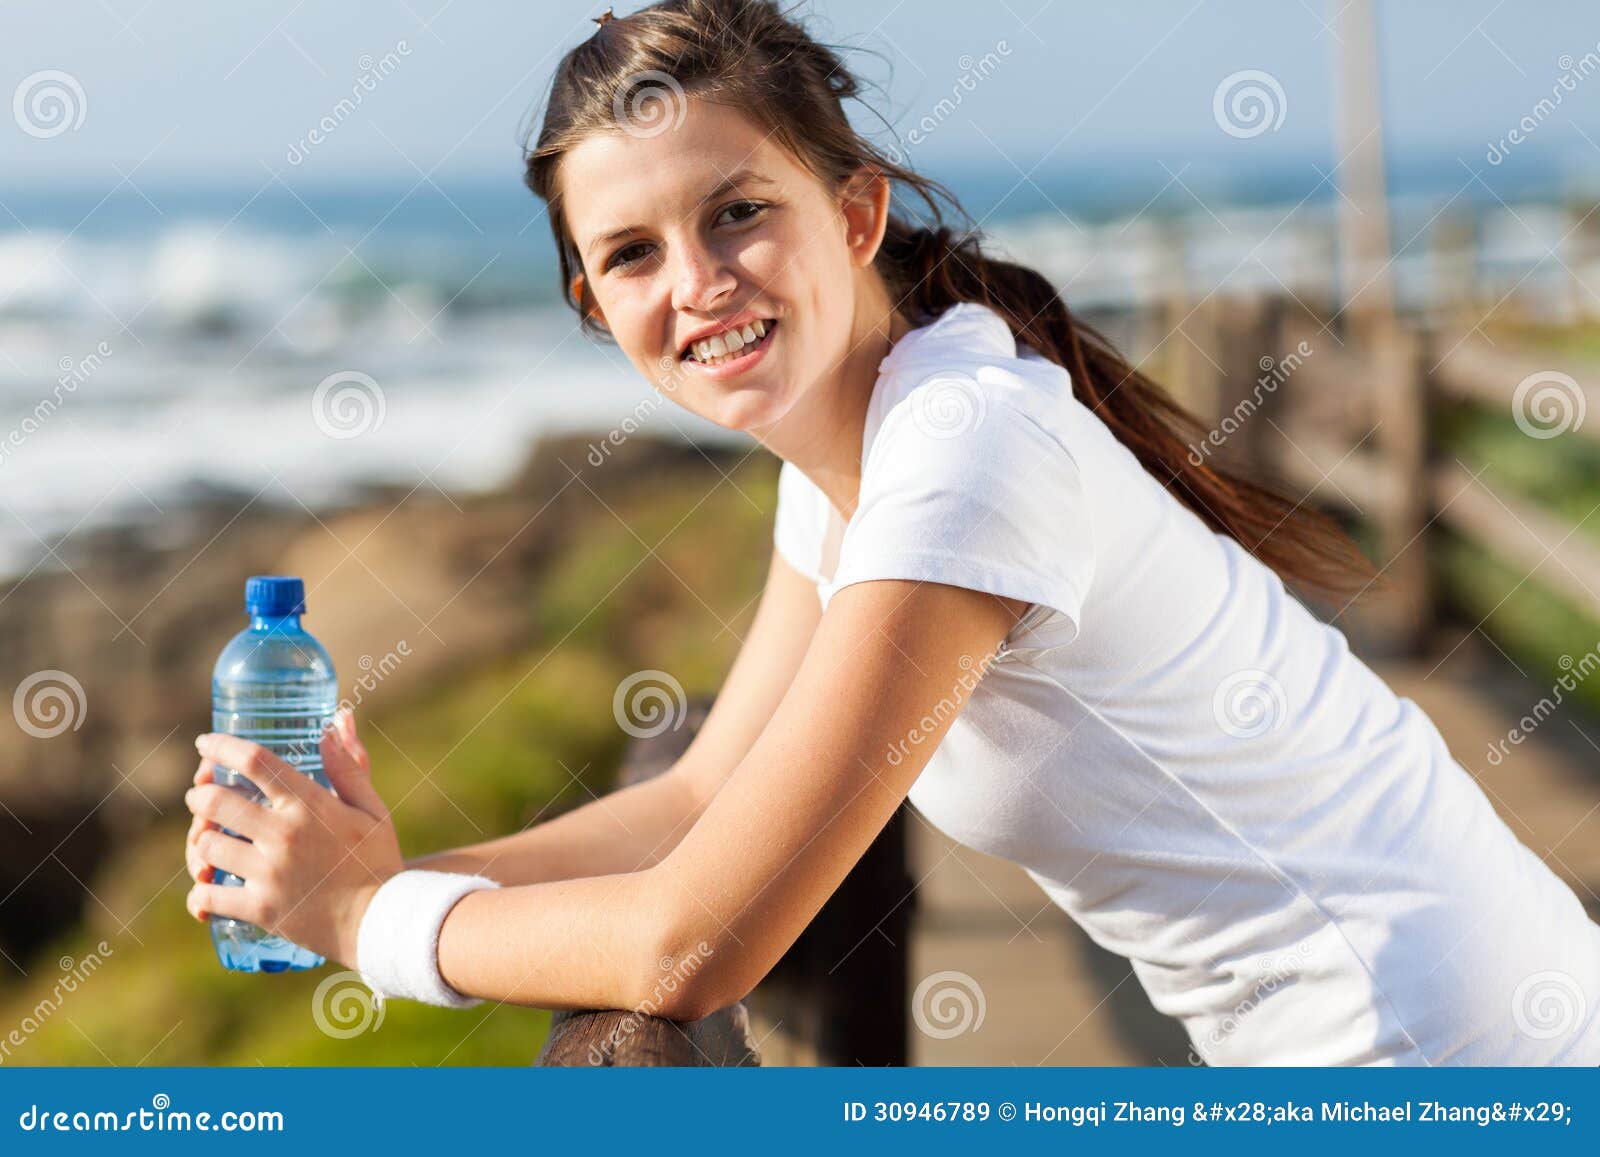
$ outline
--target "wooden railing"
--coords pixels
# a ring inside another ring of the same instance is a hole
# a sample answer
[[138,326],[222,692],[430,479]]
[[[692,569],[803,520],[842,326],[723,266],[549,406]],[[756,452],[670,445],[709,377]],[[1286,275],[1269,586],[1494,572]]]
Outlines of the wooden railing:
[[[768,977],[746,1001],[686,1024],[623,1009],[554,1013],[549,1036],[535,1063],[556,1066],[736,1066],[770,1063],[906,1065],[909,997],[907,950],[916,889],[906,867],[905,816],[902,808]],[[706,715],[709,703],[693,703],[680,727],[632,744],[617,779],[619,788],[664,772],[681,756]]]
[[[1395,323],[1341,329],[1315,323],[1303,303],[1267,299],[1223,302],[1210,319],[1212,353],[1200,394],[1213,398],[1217,415],[1243,414],[1227,440],[1226,457],[1279,476],[1314,502],[1370,527],[1382,584],[1396,596],[1366,610],[1375,650],[1415,650],[1434,622],[1436,599],[1429,580],[1428,541],[1433,527],[1448,528],[1525,573],[1533,572],[1590,617],[1600,619],[1600,545],[1527,499],[1495,487],[1449,455],[1434,435],[1441,410],[1464,403],[1494,408],[1511,418],[1519,384],[1554,371],[1580,383],[1570,405],[1588,413],[1567,435],[1600,440],[1600,365],[1497,348],[1482,336],[1439,328],[1410,329]],[[1260,380],[1279,370],[1285,356],[1298,363],[1265,391]]]
[[742,1003],[686,1025],[642,1014],[611,1010],[555,1013],[552,1019],[550,1035],[536,1062],[545,1066],[593,1067],[662,1066],[692,1067],[707,1066],[755,1066],[761,1061],[751,1033],[747,1011]]
[[[1453,461],[1432,466],[1425,486],[1443,523],[1530,575],[1537,569],[1540,579],[1593,619],[1600,619],[1600,548],[1582,531],[1513,494],[1495,490]],[[1577,384],[1577,392],[1568,395],[1566,384],[1551,387],[1571,399],[1570,417],[1582,412],[1586,419],[1564,427],[1560,436],[1584,437],[1600,443],[1600,366],[1575,360],[1508,354],[1497,350],[1481,337],[1440,334],[1434,340],[1438,360],[1429,380],[1443,397],[1519,410],[1532,428],[1541,429],[1530,392],[1519,404],[1514,396],[1521,383],[1558,372]]]

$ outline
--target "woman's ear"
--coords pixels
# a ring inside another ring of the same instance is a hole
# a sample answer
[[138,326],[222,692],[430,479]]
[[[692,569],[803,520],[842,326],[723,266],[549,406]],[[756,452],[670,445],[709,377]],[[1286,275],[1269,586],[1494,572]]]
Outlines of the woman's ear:
[[586,284],[583,272],[573,274],[569,287],[572,299],[578,303],[581,313],[586,321],[592,321],[605,329],[605,319],[602,311],[592,298],[585,296]]
[[890,182],[880,169],[863,166],[848,180],[841,195],[841,210],[846,226],[846,240],[855,263],[863,268],[872,264],[886,231],[891,195]]

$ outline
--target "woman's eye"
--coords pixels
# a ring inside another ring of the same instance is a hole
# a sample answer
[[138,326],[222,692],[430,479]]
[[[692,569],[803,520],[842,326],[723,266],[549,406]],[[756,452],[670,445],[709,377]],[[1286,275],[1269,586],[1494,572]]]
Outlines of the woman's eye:
[[625,246],[614,253],[608,260],[605,267],[607,271],[618,268],[624,268],[642,259],[646,254],[642,251],[648,249],[648,244],[641,242],[638,242]]
[[750,220],[761,213],[767,207],[759,203],[748,201],[740,201],[727,206],[720,212],[719,217],[727,217],[731,223],[739,223]]
[[[718,212],[716,220],[720,223],[740,224],[756,218],[768,208],[766,204],[750,201],[738,201],[725,206]],[[608,271],[628,268],[649,256],[652,245],[642,241],[629,244],[616,251],[605,262],[604,269]]]

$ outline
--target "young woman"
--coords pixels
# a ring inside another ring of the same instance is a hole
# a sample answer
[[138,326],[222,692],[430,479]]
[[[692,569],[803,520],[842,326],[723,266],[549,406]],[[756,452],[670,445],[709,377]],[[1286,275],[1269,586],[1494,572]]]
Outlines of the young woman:
[[[1416,704],[1394,693],[1284,588],[1283,577],[1322,593],[1357,590],[1371,574],[1332,525],[1257,484],[1187,459],[1188,418],[1079,322],[1040,274],[993,258],[940,224],[942,189],[894,162],[852,129],[840,104],[857,86],[835,55],[765,0],[672,0],[602,24],[561,62],[528,167],[528,184],[547,203],[565,285],[586,326],[611,336],[648,381],[691,412],[753,436],[782,460],[771,574],[748,636],[705,725],[673,770],[525,832],[406,862],[348,715],[322,743],[337,799],[248,741],[202,735],[191,831],[189,911],[249,919],[362,973],[378,992],[464,1007],[484,999],[548,1007],[622,1007],[693,1019],[741,998],[770,970],[905,798],[957,841],[1018,862],[1099,944],[1128,957],[1157,1008],[1181,1021],[1209,1064],[1600,1064],[1600,933],[1570,889],[1507,829]],[[267,810],[209,781],[216,764],[241,770],[267,793]],[[895,184],[926,202],[925,227],[890,211]],[[209,883],[212,865],[246,878],[242,888]],[[662,986],[663,971],[694,958],[683,984]]]

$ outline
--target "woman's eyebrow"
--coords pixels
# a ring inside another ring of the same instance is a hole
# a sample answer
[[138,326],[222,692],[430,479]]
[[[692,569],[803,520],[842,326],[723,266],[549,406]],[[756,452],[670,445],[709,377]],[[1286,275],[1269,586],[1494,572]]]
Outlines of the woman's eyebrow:
[[[726,193],[736,189],[752,187],[775,187],[777,182],[753,170],[738,170],[700,197],[696,203],[696,207],[716,199]],[[611,230],[592,239],[585,250],[590,253],[613,242],[646,230],[644,225],[630,225]]]
[[700,201],[701,204],[713,200],[727,192],[743,187],[752,186],[775,187],[777,182],[753,170],[743,169],[737,171],[703,196]]

